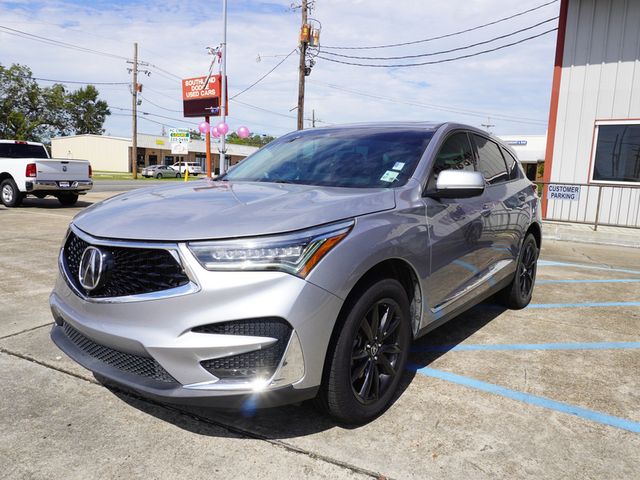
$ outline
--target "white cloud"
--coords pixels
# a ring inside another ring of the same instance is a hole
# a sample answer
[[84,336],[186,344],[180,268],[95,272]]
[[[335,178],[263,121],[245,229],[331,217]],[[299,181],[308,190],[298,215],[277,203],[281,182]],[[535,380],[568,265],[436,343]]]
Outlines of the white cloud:
[[[330,123],[405,120],[455,120],[477,125],[486,121],[483,112],[543,121],[547,119],[555,41],[554,33],[517,46],[457,62],[401,69],[380,69],[342,65],[318,59],[307,85],[306,117],[315,109],[317,118]],[[221,2],[192,1],[138,2],[96,0],[83,2],[23,1],[0,2],[0,24],[30,33],[128,57],[132,56],[132,42],[139,42],[140,57],[184,78],[206,73],[210,59],[204,48],[222,41]],[[507,0],[434,1],[384,0],[317,0],[312,17],[322,21],[322,45],[373,45],[409,41],[452,32],[486,22],[544,3],[540,0],[514,2]],[[228,71],[231,95],[252,83],[282,59],[271,55],[288,53],[296,46],[300,13],[288,11],[290,0],[264,2],[231,0],[228,27]],[[20,63],[30,66],[37,77],[68,80],[129,82],[125,61],[78,52],[0,33],[0,56],[3,64]],[[513,31],[557,15],[559,5],[555,4],[489,28],[433,42],[392,49],[339,51],[364,56],[410,55],[457,47]],[[295,53],[264,81],[237,99],[294,117],[297,98],[297,58]],[[280,134],[295,128],[295,120],[231,103],[231,128],[247,124],[253,131]],[[180,84],[153,70],[151,77],[142,77],[145,98],[170,110],[181,110]],[[114,107],[130,108],[131,100],[127,86],[98,86],[102,96]],[[544,133],[545,124],[517,123],[493,118],[498,133]],[[474,116],[384,101],[363,96],[370,94],[482,113]],[[106,130],[115,135],[130,135],[130,118],[115,114],[107,120]],[[180,119],[181,113],[166,111],[144,101],[141,110]],[[141,120],[140,131],[157,133],[161,126]],[[362,93],[358,95],[329,87],[327,83]],[[180,122],[150,117],[173,126]],[[540,32],[555,25],[550,23],[531,32]],[[259,53],[263,58],[259,64],[255,60]],[[112,113],[127,113],[113,108]],[[528,36],[526,32],[514,38]]]

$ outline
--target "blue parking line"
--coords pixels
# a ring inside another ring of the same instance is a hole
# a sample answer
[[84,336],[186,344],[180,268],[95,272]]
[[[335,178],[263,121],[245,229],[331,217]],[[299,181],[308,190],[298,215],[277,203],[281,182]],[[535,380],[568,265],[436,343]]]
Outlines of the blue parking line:
[[423,375],[450,382],[485,392],[495,394],[507,398],[543,408],[556,411],[567,414],[576,416],[583,419],[636,433],[640,433],[640,423],[619,417],[614,416],[557,401],[544,397],[521,392],[471,378],[427,367],[421,367],[413,365],[407,368]]
[[586,264],[573,263],[569,262],[560,262],[544,260],[538,260],[538,266],[565,266],[577,268],[583,268],[597,270],[601,270],[613,272],[617,272],[635,274],[640,275],[640,271],[636,270],[622,269],[606,267],[599,266]]
[[604,350],[627,349],[640,349],[640,342],[590,342],[588,343],[554,343],[532,344],[463,344],[433,345],[421,347],[414,347],[411,351],[416,353],[431,352],[466,351],[534,351],[557,350]]
[[551,279],[545,280],[536,279],[536,285],[549,284],[569,284],[592,283],[640,283],[640,279],[631,278],[629,279],[569,279],[555,280]]
[[640,306],[640,302],[587,302],[583,303],[560,303],[538,304],[529,304],[525,309],[541,309],[564,308],[576,308],[609,307],[636,307]]

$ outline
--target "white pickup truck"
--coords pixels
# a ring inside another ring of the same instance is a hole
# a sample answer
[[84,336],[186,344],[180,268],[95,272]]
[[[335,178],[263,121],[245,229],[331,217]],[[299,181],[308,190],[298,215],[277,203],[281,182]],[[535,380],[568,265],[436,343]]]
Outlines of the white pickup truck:
[[73,206],[77,201],[79,195],[85,193],[93,187],[91,166],[88,161],[82,160],[50,159],[45,146],[41,143],[10,140],[0,140],[0,201],[7,207],[18,207],[27,194],[42,198],[48,195],[55,196],[63,206]]

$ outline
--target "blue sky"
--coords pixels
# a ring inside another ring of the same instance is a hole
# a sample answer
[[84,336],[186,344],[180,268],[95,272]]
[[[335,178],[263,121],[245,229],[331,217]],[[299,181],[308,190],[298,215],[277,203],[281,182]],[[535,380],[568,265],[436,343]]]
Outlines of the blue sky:
[[[520,45],[460,61],[419,67],[382,69],[349,66],[318,59],[307,84],[306,118],[314,111],[323,124],[365,121],[423,120],[454,120],[475,125],[491,121],[497,134],[543,134],[546,130],[555,42],[554,32]],[[143,78],[142,118],[139,131],[158,134],[162,126],[190,126],[195,120],[181,118],[180,82],[170,74],[183,78],[206,74],[210,59],[204,47],[220,44],[222,33],[221,1],[166,1],[162,2],[111,0],[77,1],[0,1],[0,25],[120,56],[131,57],[133,41],[139,42],[140,58],[160,67]],[[407,0],[317,0],[312,16],[322,23],[321,46],[352,46],[376,45],[416,40],[476,26],[547,2],[543,0],[469,0],[461,3],[442,0],[411,1]],[[299,25],[299,11],[291,11],[291,0],[267,2],[231,0],[229,4],[228,72],[231,96],[249,85],[272,68],[296,47]],[[0,62],[27,64],[37,77],[63,80],[117,82],[130,81],[125,60],[75,51],[24,39],[0,31]],[[253,132],[279,135],[294,129],[297,94],[297,57],[295,53],[267,78],[230,104],[230,126],[248,125]],[[336,53],[381,56],[415,55],[456,48],[493,38],[557,16],[559,6],[559,1],[529,14],[484,29],[436,41],[393,49],[332,51]],[[131,104],[127,85],[98,86],[102,96],[112,107],[112,115],[105,124],[108,134],[129,136],[131,122],[126,110]],[[554,21],[510,38],[517,39],[556,26]],[[447,54],[423,59],[446,58]]]

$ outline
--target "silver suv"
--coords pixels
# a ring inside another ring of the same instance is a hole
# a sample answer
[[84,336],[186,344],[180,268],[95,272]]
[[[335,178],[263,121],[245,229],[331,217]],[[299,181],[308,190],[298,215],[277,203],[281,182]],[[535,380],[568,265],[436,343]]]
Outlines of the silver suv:
[[339,423],[362,424],[380,414],[390,404],[406,364],[411,342],[495,293],[511,308],[524,308],[531,299],[541,238],[538,199],[533,185],[525,177],[512,149],[486,132],[459,124],[404,123],[354,125],[293,132],[265,146],[220,179],[138,190],[108,199],[87,209],[73,220],[59,255],[60,275],[49,300],[55,321],[51,335],[58,347],[100,377],[161,401],[254,409],[315,398]]

